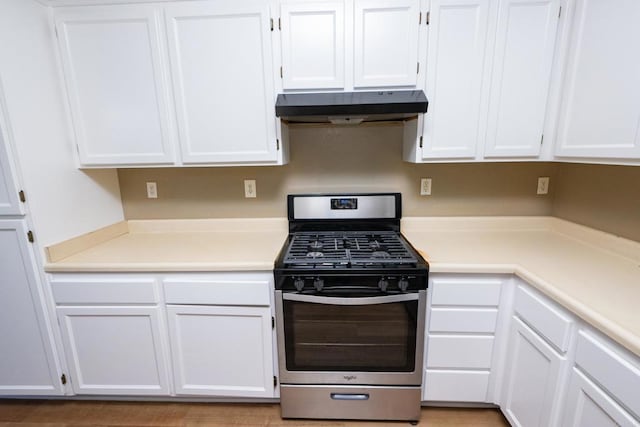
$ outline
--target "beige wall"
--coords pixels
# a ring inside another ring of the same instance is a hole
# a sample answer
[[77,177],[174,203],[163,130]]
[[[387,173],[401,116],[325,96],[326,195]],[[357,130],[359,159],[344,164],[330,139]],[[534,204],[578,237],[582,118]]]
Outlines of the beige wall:
[[580,164],[559,164],[557,183],[552,211],[553,215],[628,238],[633,240],[640,241],[640,167],[632,166],[590,165]]
[[[287,166],[270,167],[126,169],[118,170],[124,211],[127,219],[159,218],[256,217],[286,216],[286,194],[302,192],[364,192],[387,191],[402,192],[404,216],[434,215],[547,215],[551,213],[557,165],[549,163],[408,164],[401,160],[401,146],[402,126],[394,125],[363,128],[335,127],[291,127],[291,161]],[[536,195],[537,176],[551,176],[551,193],[545,197]],[[433,196],[419,197],[419,181],[421,177],[431,177],[433,181]],[[258,198],[244,199],[243,179],[256,179]],[[158,186],[159,199],[146,199],[145,181],[156,181]]]

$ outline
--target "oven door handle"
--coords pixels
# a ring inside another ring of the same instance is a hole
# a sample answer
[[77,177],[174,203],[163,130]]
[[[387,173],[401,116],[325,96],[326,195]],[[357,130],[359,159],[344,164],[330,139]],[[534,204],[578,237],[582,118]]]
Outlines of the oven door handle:
[[414,293],[373,297],[356,297],[352,298],[338,297],[329,297],[313,295],[309,295],[290,293],[283,293],[282,296],[283,300],[321,304],[353,306],[360,305],[366,305],[392,303],[411,301],[419,299],[419,293]]

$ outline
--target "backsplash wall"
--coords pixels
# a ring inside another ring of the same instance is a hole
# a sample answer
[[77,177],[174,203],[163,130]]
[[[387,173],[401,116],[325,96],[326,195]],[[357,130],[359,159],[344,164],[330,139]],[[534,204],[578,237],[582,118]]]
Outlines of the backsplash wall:
[[640,167],[634,166],[590,165],[584,164],[559,164],[557,182],[552,209],[552,215],[634,240],[640,242]]
[[[208,218],[213,217],[286,217],[286,195],[291,193],[340,192],[375,192],[382,191],[401,192],[403,196],[403,216],[527,215],[551,215],[557,165],[550,163],[409,164],[401,160],[402,125],[385,125],[362,128],[340,127],[290,127],[290,163],[284,166],[264,167],[159,168],[149,169],[122,169],[118,172],[125,217],[130,219]],[[551,177],[550,194],[545,196],[535,195],[538,176]],[[245,199],[243,179],[256,179],[257,199]],[[419,196],[420,177],[433,178],[432,196]],[[158,199],[146,199],[146,181],[155,181],[158,186]]]

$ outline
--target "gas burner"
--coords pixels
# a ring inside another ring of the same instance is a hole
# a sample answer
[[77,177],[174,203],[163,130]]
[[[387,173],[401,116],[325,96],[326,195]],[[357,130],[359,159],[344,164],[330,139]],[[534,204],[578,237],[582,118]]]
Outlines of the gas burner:
[[306,257],[311,258],[320,258],[324,256],[325,255],[321,252],[315,251],[311,251],[306,254]]
[[369,248],[374,251],[374,254],[379,251],[386,252],[386,247],[383,245],[377,240],[372,240],[374,241],[369,241]]
[[324,245],[321,241],[317,240],[315,240],[308,245],[308,249],[314,252],[319,251],[323,249]]
[[387,259],[391,257],[391,256],[388,252],[381,250],[379,251],[375,251],[372,253],[372,257],[378,259]]

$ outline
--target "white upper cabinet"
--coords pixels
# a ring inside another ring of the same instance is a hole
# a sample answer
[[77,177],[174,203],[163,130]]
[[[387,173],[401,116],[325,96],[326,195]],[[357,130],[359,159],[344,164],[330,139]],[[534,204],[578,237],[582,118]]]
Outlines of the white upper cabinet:
[[345,1],[332,1],[330,2],[283,2],[280,7],[281,16],[280,21],[282,48],[282,84],[284,89],[343,89],[345,84]]
[[273,75],[269,5],[266,1],[251,0],[239,2],[231,1],[186,2],[169,5],[165,8],[171,71],[173,83],[183,163],[234,163],[275,162],[277,158],[276,121],[274,112],[275,98]]
[[280,30],[281,52],[281,77],[283,90],[320,90],[324,89],[345,90],[384,88],[413,88],[422,86],[418,81],[418,73],[420,25],[420,0],[348,0],[326,1],[284,0],[279,2],[279,18],[274,30]]
[[488,26],[489,0],[432,0],[430,14],[427,67],[426,93],[430,102],[429,110],[425,117],[422,157],[426,159],[439,158],[475,158],[477,144],[483,140],[480,130],[481,119],[486,116],[486,104],[482,99],[483,71],[487,54],[486,42]]
[[573,16],[572,33],[565,73],[564,89],[555,154],[561,157],[607,158],[640,158],[640,56],[638,52],[640,48],[640,3],[636,0],[619,0],[613,3],[605,0],[577,0]]
[[501,0],[499,8],[496,41],[491,82],[488,129],[484,157],[509,157],[538,156],[540,152],[557,28],[560,0]]
[[354,8],[354,87],[415,86],[417,82],[418,64],[419,6],[419,0],[355,0]]
[[157,10],[147,4],[65,8],[56,10],[55,20],[80,163],[86,166],[123,164],[165,164],[174,162],[168,103],[168,94],[162,62],[160,21]]

